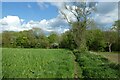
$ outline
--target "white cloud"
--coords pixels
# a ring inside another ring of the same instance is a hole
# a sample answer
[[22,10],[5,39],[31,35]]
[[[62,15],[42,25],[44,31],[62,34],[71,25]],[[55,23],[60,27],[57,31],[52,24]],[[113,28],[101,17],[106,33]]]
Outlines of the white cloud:
[[118,3],[116,2],[99,2],[97,6],[97,12],[100,14],[104,14],[108,13],[112,11],[116,8],[118,7]]
[[2,20],[2,22],[5,22],[10,25],[16,26],[20,25],[21,20],[20,20],[18,16],[6,16],[8,17],[4,17]]
[[103,16],[100,15],[98,16],[96,16],[95,19],[97,22],[97,23],[104,24],[112,23],[113,21],[113,19],[111,17],[102,15]]
[[111,26],[114,22],[114,21],[118,20],[118,3],[114,2],[100,2],[97,7],[98,11],[97,9],[97,14],[95,14],[95,18],[94,16],[95,22],[99,25],[97,26],[103,27],[109,25],[108,27],[110,28],[111,27],[110,24]]
[[3,19],[0,19],[0,26],[2,31],[0,31],[1,32],[6,30],[9,31],[20,31],[27,30],[29,29],[24,27],[25,24],[21,24],[24,20],[25,19],[21,19],[17,16],[6,16],[8,17],[4,17]]
[[[68,19],[68,21],[76,21],[76,19],[72,12],[71,12],[67,10],[66,10],[64,5],[66,5],[69,9],[68,3],[64,2],[52,2],[51,5],[55,6],[61,11],[66,14],[66,15]],[[62,15],[60,11],[59,13],[62,18],[64,18],[63,13]],[[75,7],[73,4],[72,8],[74,9]]]
[[52,31],[58,32],[59,33],[63,33],[64,31],[64,29],[68,29],[69,27],[66,21],[64,20],[59,16],[56,16],[58,17],[48,20],[46,20],[44,19],[39,22],[38,26],[45,31],[51,32]]
[[34,21],[32,20],[26,23],[22,23],[24,24],[21,23],[25,20],[23,19],[21,19],[17,16],[8,16],[6,17],[2,18],[4,19],[0,19],[0,26],[2,29],[2,31],[6,31],[4,30],[11,31],[18,31],[29,30],[35,27],[38,28],[40,28],[46,33],[53,31],[57,32],[58,33],[62,33],[68,30],[69,27],[66,21],[64,20],[59,16],[58,16],[55,18],[48,20],[44,19],[40,21]]

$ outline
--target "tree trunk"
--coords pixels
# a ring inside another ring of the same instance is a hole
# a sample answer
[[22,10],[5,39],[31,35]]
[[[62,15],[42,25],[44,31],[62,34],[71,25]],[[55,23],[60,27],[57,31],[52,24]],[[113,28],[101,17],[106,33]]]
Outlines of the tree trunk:
[[75,43],[77,44],[77,49],[81,51],[81,52],[86,51],[87,47],[86,46],[86,24],[85,26],[86,22],[75,22],[77,23],[73,23],[72,27],[74,36]]
[[109,52],[111,52],[111,48],[112,44],[111,42],[109,45]]

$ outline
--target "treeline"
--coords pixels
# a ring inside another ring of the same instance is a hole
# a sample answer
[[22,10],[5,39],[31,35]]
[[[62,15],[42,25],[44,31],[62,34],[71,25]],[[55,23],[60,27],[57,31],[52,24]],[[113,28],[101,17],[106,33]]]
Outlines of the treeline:
[[[119,41],[120,41],[120,37],[117,35],[119,35],[117,31],[112,31],[114,30],[108,31],[103,31],[99,29],[96,29],[92,30],[86,30],[86,42],[87,48],[88,50],[99,51],[110,51],[108,52],[115,51],[120,51],[120,47],[119,49],[120,44]],[[62,39],[60,43],[60,47],[65,48],[72,49],[72,50],[77,48],[77,44],[76,44],[74,39],[74,35],[71,30],[69,31],[68,31],[62,34]],[[79,43],[79,40],[75,40],[78,41]]]
[[[37,28],[33,28],[33,29],[26,31],[15,32],[11,31],[5,31],[1,34],[2,36],[1,41],[2,39],[1,45],[2,47],[13,48],[63,48],[70,49],[72,50],[77,48],[77,45],[74,39],[74,35],[72,31],[73,30],[66,31],[66,32],[62,34],[58,34],[54,32],[50,32],[52,33],[48,36],[47,36],[43,33],[41,29]],[[103,31],[99,29],[96,29],[92,30],[87,30],[86,33],[86,40],[87,48],[88,50],[99,51],[120,51],[120,48],[117,46],[120,46],[120,43],[118,42],[120,39],[120,37],[118,37],[118,33],[115,31]],[[78,41],[79,43],[79,40],[75,40]]]

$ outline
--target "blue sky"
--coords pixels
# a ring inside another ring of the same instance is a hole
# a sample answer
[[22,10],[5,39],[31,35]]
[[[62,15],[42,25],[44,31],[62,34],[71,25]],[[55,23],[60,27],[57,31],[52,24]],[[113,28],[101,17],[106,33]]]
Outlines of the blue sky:
[[[53,31],[60,33],[62,33],[68,30],[69,30],[70,27],[65,19],[63,19],[63,16],[59,13],[59,9],[63,11],[64,11],[67,16],[69,20],[75,21],[75,19],[74,15],[70,12],[65,10],[65,8],[63,6],[65,2],[39,2],[35,1],[37,2],[2,2],[2,18],[0,18],[0,32],[3,31],[7,30],[10,31],[20,31],[32,29],[34,27],[41,28],[44,32],[48,34],[49,33]],[[102,29],[110,28],[114,22],[115,21],[118,19],[118,3],[116,2],[99,2],[96,7],[97,8],[97,12],[93,13],[95,14],[90,17],[92,17],[99,28],[104,28]],[[72,7],[74,8],[75,6],[73,5]],[[69,6],[68,4],[67,6]]]
[[9,16],[7,15],[19,16],[21,18],[25,19],[25,21],[29,21],[32,20],[36,21],[44,19],[50,19],[56,17],[58,15],[58,11],[57,7],[50,5],[50,3],[46,3],[44,4],[48,6],[44,7],[46,6],[41,6],[36,2],[3,2],[2,5],[2,17]]

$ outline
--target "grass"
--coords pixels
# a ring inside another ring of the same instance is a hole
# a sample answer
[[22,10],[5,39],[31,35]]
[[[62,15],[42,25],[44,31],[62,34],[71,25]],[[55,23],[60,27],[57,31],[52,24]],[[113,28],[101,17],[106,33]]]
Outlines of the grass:
[[19,49],[7,48],[3,48],[2,55],[2,62],[3,66],[2,70],[3,72],[3,76],[6,78],[73,78],[74,76],[74,63],[73,54],[67,53],[70,51],[63,49],[56,49],[58,50],[54,49]]
[[0,80],[2,77],[2,49],[0,47]]
[[98,53],[100,55],[101,55],[106,58],[107,58],[112,62],[119,64],[120,64],[120,59],[119,61],[120,53],[120,52],[95,52]]
[[[29,49],[7,48],[3,48],[2,55],[2,65],[3,65],[2,69],[3,77],[6,78],[72,78],[76,77],[81,78],[118,78],[120,74],[119,75],[120,64],[116,64],[111,62],[106,58],[102,57],[104,56],[94,54],[89,52],[81,53],[80,53],[77,51],[73,51],[73,54],[71,51],[64,49]],[[74,61],[76,58],[76,62]],[[108,54],[110,53],[105,53]]]
[[80,68],[81,66],[83,78],[119,78],[119,74],[120,76],[119,72],[120,66],[119,64],[111,63],[108,59],[101,56],[102,55],[98,55],[91,53],[87,52],[83,53],[75,52],[74,53],[76,56],[76,60],[79,64]]

